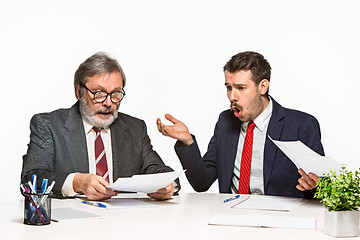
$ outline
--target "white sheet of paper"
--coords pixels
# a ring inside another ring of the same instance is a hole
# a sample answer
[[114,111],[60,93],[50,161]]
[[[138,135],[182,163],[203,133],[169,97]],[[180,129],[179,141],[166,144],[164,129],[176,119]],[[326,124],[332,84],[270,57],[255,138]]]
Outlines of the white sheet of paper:
[[301,168],[307,173],[312,172],[319,176],[323,176],[331,171],[329,170],[337,171],[341,168],[340,164],[330,157],[320,155],[312,150],[300,141],[280,141],[274,140],[269,137],[280,150],[295,164],[298,169]]
[[88,212],[72,208],[55,208],[51,210],[51,218],[53,221],[60,222],[64,222],[81,221],[97,219],[101,219],[103,217],[102,216]]
[[101,203],[106,205],[107,207],[104,209],[116,209],[135,208],[143,208],[158,207],[158,205],[153,204],[143,201],[135,199],[123,198],[119,198],[113,197],[113,198],[103,201],[101,201]]
[[243,215],[221,214],[215,214],[208,223],[210,225],[238,226],[249,227],[265,227],[282,228],[305,229],[316,229],[316,219],[310,218],[305,218],[283,217],[278,216],[258,215]]
[[233,206],[233,208],[237,208],[254,209],[260,210],[281,211],[290,211],[295,208],[304,203],[306,200],[298,198],[293,198],[281,197],[273,196],[255,195],[251,195],[250,197],[245,200]]
[[156,192],[160,189],[165,187],[185,172],[183,171],[174,171],[170,172],[151,174],[147,174],[135,175],[130,178],[118,178],[114,183],[109,185],[108,188],[117,191],[140,192],[147,193],[151,193]]

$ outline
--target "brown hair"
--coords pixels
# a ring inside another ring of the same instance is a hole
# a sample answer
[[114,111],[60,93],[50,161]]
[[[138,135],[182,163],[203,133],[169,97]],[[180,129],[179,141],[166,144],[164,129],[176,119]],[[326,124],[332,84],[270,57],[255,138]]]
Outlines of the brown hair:
[[235,55],[227,62],[223,68],[224,72],[226,71],[230,73],[235,73],[241,70],[250,70],[252,74],[252,79],[257,85],[264,79],[270,81],[271,71],[271,67],[267,60],[260,54],[255,52],[247,51],[245,52],[241,52]]

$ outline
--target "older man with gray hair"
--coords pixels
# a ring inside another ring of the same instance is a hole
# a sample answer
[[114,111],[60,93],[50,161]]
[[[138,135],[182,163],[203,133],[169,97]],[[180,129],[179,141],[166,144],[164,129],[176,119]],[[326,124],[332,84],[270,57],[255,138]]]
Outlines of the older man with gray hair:
[[[56,181],[53,191],[56,197],[60,198],[74,196],[79,193],[84,194],[91,200],[100,200],[109,198],[117,194],[106,187],[119,177],[130,177],[135,174],[147,174],[173,171],[170,167],[166,166],[159,156],[152,148],[144,121],[118,112],[120,104],[125,95],[124,89],[126,81],[125,75],[121,67],[116,60],[102,52],[98,52],[81,64],[75,73],[74,82],[75,93],[78,100],[70,109],[61,109],[48,113],[35,114],[30,123],[31,134],[27,152],[23,157],[23,167],[21,175],[22,183],[31,179],[32,174],[37,174],[39,181],[44,177],[51,181]],[[174,182],[165,187],[147,195],[153,198],[162,200],[171,198],[175,190]]]

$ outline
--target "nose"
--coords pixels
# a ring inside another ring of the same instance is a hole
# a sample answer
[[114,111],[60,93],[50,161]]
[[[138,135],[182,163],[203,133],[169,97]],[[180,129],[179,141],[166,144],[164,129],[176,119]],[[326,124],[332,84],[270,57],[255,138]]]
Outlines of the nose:
[[108,107],[110,107],[112,104],[112,102],[110,98],[110,96],[109,94],[103,103],[102,102],[103,106]]
[[228,93],[228,97],[231,103],[232,102],[233,104],[233,102],[237,102],[238,98],[237,100],[237,96],[234,90],[235,89],[230,90]]

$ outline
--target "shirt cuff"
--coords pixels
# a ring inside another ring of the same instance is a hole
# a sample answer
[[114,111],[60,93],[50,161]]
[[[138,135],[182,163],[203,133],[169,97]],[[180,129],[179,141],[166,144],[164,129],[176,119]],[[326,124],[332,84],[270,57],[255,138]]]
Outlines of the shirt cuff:
[[77,194],[73,189],[73,180],[76,173],[70,173],[65,180],[61,190],[62,195],[65,197],[73,197]]

